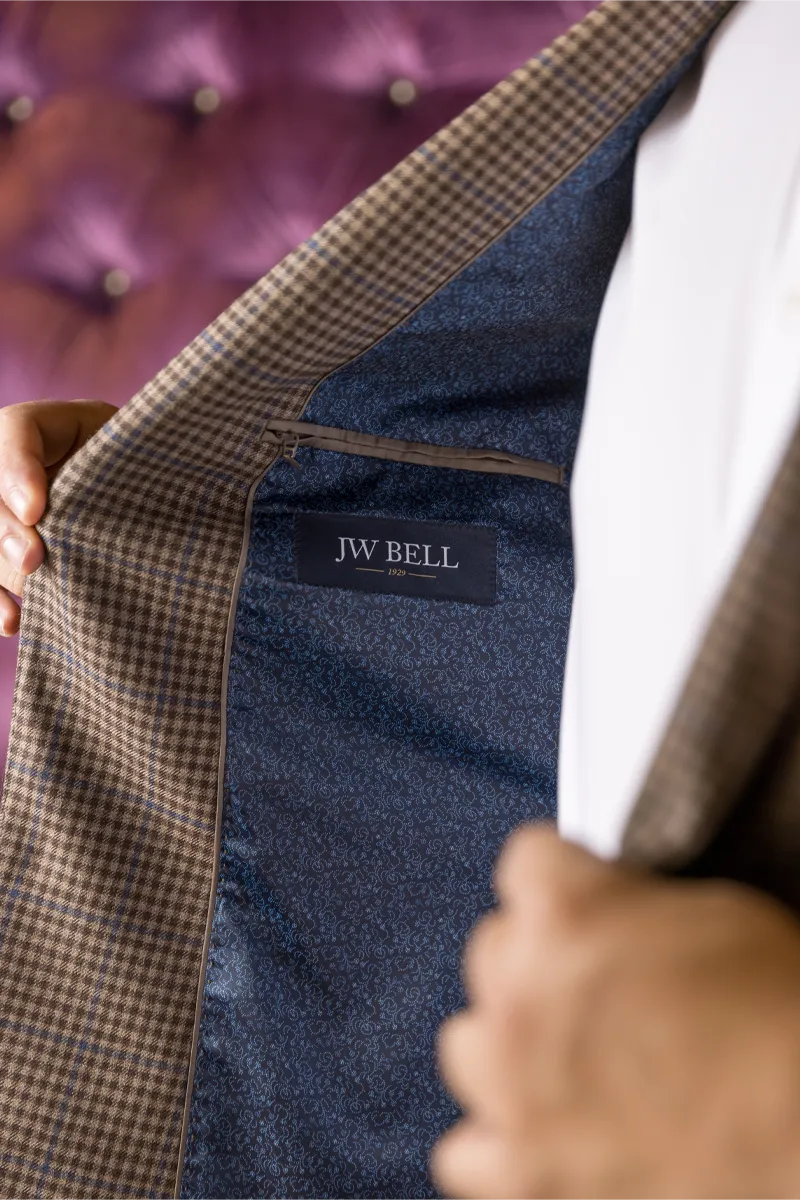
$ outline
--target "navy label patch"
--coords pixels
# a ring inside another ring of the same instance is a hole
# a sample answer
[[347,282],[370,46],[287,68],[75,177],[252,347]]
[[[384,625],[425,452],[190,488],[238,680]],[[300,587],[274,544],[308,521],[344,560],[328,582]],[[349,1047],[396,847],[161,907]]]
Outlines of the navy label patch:
[[298,581],[302,583],[478,604],[493,604],[496,600],[496,531],[488,527],[444,524],[353,515],[297,514],[295,520],[295,547]]

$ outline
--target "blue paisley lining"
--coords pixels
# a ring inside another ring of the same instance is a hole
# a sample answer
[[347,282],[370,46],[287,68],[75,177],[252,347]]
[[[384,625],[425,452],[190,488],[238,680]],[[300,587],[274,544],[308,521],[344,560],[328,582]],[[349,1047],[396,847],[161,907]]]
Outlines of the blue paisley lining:
[[[221,864],[202,1015],[182,1191],[185,1197],[423,1197],[435,1194],[425,1163],[432,1143],[457,1114],[435,1075],[434,1037],[442,1018],[463,1003],[458,961],[469,930],[492,902],[491,869],[500,842],[520,822],[554,816],[562,676],[573,581],[568,496],[565,488],[534,480],[393,463],[306,448],[297,454],[302,470],[280,461],[259,485],[235,626],[230,671]],[[592,339],[604,291],[629,220],[635,143],[677,80],[677,72],[543,202],[400,328],[319,387],[305,416],[312,422],[418,441],[499,448],[559,463],[573,462]],[[293,558],[293,516],[299,512],[360,514],[491,526],[498,537],[498,603],[488,606],[298,585]]]

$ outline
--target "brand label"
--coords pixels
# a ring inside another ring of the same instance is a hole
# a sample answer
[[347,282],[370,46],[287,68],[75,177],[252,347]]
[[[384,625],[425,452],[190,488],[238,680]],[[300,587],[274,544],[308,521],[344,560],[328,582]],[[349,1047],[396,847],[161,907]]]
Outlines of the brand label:
[[332,514],[297,514],[295,521],[295,547],[298,581],[302,583],[480,604],[493,604],[496,599],[496,530],[487,527]]

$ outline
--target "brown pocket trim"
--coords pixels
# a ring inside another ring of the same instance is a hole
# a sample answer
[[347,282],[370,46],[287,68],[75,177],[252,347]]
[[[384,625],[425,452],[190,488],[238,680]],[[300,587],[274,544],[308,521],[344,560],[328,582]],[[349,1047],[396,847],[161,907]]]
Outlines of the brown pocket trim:
[[272,419],[265,426],[264,441],[281,449],[282,456],[293,461],[298,448],[308,447],[424,466],[526,477],[557,484],[564,484],[565,468],[553,463],[529,458],[494,449],[461,448],[382,437],[350,430],[321,426],[302,421]]

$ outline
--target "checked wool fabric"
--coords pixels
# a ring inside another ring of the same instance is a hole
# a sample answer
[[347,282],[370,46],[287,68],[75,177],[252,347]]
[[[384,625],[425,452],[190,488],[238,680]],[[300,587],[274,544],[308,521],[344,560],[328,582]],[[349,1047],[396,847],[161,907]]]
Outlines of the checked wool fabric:
[[[724,15],[728,4],[676,0],[675,4],[607,3],[481,100],[350,205],[225,312],[126,406],[59,474],[42,530],[49,556],[26,593],[0,846],[0,1191],[7,1196],[170,1196],[179,1178],[196,1026],[215,883],[224,731],[226,649],[251,491],[276,455],[263,430],[268,418],[298,418],[319,381],[375,344],[460,272],[581,163]],[[631,834],[630,851],[657,858],[664,845],[663,800],[645,794]],[[735,601],[731,628],[744,631],[766,613]],[[794,500],[792,518],[767,530],[764,563],[798,515]],[[691,704],[713,703],[725,679],[716,681]],[[711,658],[718,663],[729,638],[723,626]],[[697,758],[681,734],[688,774]],[[756,554],[745,592],[764,564]],[[777,722],[791,678],[775,702]]]

